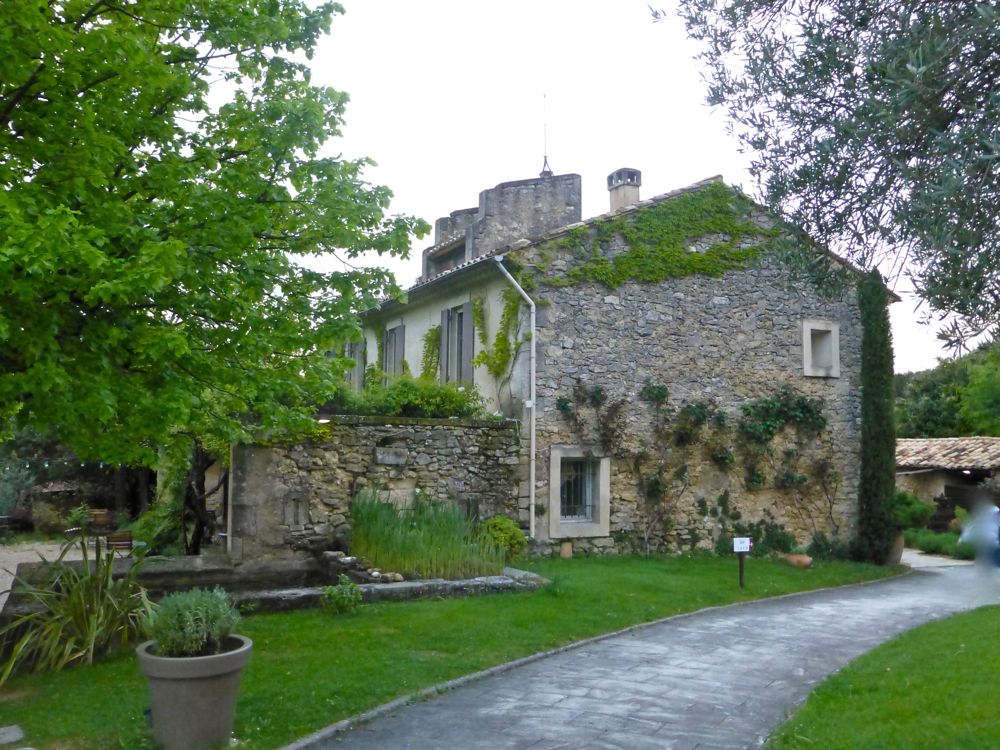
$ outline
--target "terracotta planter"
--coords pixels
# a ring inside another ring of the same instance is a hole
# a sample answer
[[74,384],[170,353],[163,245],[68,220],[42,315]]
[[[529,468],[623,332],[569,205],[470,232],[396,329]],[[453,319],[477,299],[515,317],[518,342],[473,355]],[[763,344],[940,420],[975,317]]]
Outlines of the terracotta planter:
[[900,563],[905,544],[904,532],[900,531],[894,539],[886,558],[885,563],[891,565],[895,565]]
[[800,553],[791,553],[784,556],[785,561],[790,565],[797,568],[804,569],[810,567],[812,563],[812,559],[809,555]]
[[136,651],[141,671],[148,677],[154,735],[165,750],[198,750],[215,746],[228,746],[231,738],[236,700],[242,671],[250,656],[253,642],[247,637],[234,635],[227,639],[235,648],[222,654],[198,657],[160,657],[151,652],[156,642],[148,641],[140,644]]

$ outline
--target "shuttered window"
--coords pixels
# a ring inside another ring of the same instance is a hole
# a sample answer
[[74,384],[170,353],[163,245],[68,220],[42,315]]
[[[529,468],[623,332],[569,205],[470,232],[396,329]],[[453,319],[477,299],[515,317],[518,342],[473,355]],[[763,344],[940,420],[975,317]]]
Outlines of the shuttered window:
[[361,341],[348,344],[346,354],[349,358],[353,359],[355,363],[348,373],[348,381],[356,392],[363,389],[364,385],[364,376],[367,365],[367,359],[366,342],[363,338]]
[[386,376],[397,377],[403,374],[403,362],[405,358],[405,325],[401,325],[385,330],[384,339],[382,369]]
[[440,358],[441,378],[443,382],[473,383],[474,369],[472,362],[474,355],[474,331],[471,302],[457,307],[441,310],[441,345]]

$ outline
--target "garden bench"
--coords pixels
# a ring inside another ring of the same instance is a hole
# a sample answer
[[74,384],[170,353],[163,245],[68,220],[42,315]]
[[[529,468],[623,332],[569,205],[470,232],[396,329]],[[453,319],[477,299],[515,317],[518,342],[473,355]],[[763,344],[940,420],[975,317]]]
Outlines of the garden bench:
[[109,532],[105,537],[105,543],[106,549],[110,552],[116,552],[123,556],[131,555],[133,548],[136,546],[131,531],[117,531]]

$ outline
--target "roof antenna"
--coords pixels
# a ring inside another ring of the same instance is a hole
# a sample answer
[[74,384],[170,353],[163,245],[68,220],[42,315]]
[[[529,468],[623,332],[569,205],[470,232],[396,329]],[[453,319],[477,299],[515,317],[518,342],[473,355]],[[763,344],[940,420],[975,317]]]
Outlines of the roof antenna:
[[553,172],[547,160],[547,109],[546,94],[543,94],[543,168],[539,175],[540,177],[545,178],[553,176]]

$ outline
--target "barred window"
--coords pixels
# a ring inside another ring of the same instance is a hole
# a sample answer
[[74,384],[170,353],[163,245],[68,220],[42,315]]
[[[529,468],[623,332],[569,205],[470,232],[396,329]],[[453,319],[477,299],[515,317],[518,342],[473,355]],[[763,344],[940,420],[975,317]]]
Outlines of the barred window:
[[595,502],[598,462],[589,458],[562,458],[560,470],[561,518],[569,520],[592,520]]

